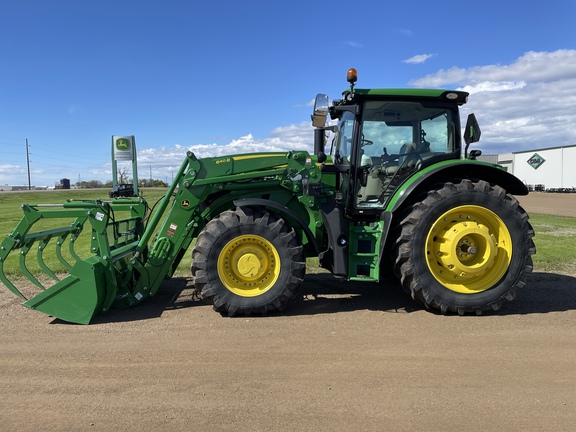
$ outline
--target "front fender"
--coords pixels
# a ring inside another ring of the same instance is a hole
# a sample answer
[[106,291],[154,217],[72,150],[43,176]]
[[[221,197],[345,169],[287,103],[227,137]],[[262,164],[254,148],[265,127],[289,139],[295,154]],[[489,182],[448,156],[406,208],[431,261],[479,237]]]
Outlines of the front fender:
[[287,216],[294,220],[304,232],[308,240],[313,246],[317,253],[320,253],[320,249],[317,240],[306,223],[294,212],[285,206],[270,200],[257,198],[246,198],[242,199],[238,199],[234,200],[234,205],[238,207],[246,206],[248,207],[253,206],[271,208],[282,217]]

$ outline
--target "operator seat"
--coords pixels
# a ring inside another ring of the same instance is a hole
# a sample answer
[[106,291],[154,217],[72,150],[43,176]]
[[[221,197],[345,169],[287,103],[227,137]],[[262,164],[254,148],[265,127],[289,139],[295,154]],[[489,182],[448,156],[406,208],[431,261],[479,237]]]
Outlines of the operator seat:
[[416,163],[418,159],[417,146],[413,143],[406,143],[401,146],[399,153],[397,165],[382,167],[381,172],[386,175],[391,175],[395,174],[398,170],[403,169],[409,167],[413,167]]
[[[390,177],[394,176],[399,170],[403,170],[407,168],[413,168],[420,159],[421,156],[415,143],[406,143],[401,146],[398,157],[398,162],[396,165],[384,166],[379,166],[369,172],[366,179],[366,185],[359,188],[357,195],[358,205],[377,205],[381,199],[381,195],[384,189],[384,183],[388,184]],[[363,154],[362,153],[360,166],[365,167],[372,166],[372,158]],[[384,180],[387,176],[388,180]]]
[[412,167],[416,164],[418,158],[417,147],[415,143],[406,143],[402,145],[399,153],[400,155],[398,159],[398,169]]

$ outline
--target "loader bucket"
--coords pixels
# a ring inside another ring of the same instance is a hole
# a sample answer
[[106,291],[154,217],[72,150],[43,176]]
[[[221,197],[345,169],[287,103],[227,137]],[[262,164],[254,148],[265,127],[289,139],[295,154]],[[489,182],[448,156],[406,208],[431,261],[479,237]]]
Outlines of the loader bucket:
[[[143,222],[147,207],[143,198],[135,199],[119,199],[111,201],[67,201],[63,204],[26,204],[22,206],[24,216],[17,226],[0,245],[0,279],[9,290],[24,300],[24,306],[73,323],[88,324],[96,314],[106,311],[116,302],[132,305],[140,299],[134,299],[130,290],[133,279],[139,268],[134,252],[143,231]],[[35,255],[36,261],[31,263],[26,259],[30,255]],[[22,283],[24,275],[31,283]],[[55,227],[65,221],[65,226]],[[18,289],[17,284],[24,285]]]
[[23,303],[26,307],[40,311],[48,315],[54,316],[66,321],[83,324],[88,324],[92,318],[100,310],[104,297],[105,288],[104,268],[100,262],[92,264],[90,259],[76,262],[70,274],[56,284],[45,290]]

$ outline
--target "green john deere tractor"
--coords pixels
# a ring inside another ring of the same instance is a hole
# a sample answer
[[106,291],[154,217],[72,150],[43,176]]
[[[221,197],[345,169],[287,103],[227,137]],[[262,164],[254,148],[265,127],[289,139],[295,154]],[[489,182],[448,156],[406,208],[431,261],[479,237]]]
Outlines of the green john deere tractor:
[[[112,307],[130,307],[155,294],[165,279],[171,277],[188,248],[192,245],[192,275],[196,290],[216,311],[229,315],[265,314],[284,309],[297,294],[305,276],[306,257],[318,256],[320,265],[344,280],[379,282],[383,270],[392,270],[405,290],[425,307],[447,313],[478,313],[497,309],[507,300],[512,300],[532,268],[533,232],[526,213],[513,196],[529,193],[525,185],[499,165],[478,161],[479,150],[468,152],[469,143],[479,140],[480,130],[473,114],[469,116],[464,132],[465,146],[461,143],[459,109],[467,100],[467,92],[425,89],[355,89],[356,70],[348,72],[349,90],[330,104],[326,95],[317,95],[313,116],[315,150],[245,154],[199,159],[189,151],[169,190],[153,212],[143,198],[84,201],[69,200],[61,204],[24,204],[22,220],[0,245],[0,279],[10,291],[24,299],[24,305],[66,321],[84,323]],[[11,260],[32,283],[18,289],[5,270]],[[48,265],[43,254],[50,248],[54,251],[56,267]],[[32,252],[37,262],[31,270],[26,259]],[[40,292],[28,294],[31,284]]]

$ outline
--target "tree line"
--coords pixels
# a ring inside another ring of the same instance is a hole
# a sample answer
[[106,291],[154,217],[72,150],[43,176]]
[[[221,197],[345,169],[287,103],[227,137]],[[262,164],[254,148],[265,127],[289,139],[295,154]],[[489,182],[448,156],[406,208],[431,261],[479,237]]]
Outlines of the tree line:
[[[114,186],[112,181],[103,182],[98,180],[90,180],[88,181],[80,181],[75,183],[76,187],[84,189],[97,188],[108,188],[110,189]],[[138,187],[168,187],[167,183],[159,179],[140,179],[138,182]],[[132,179],[125,179],[127,183],[132,183]],[[120,181],[118,182],[122,184],[124,182]]]

